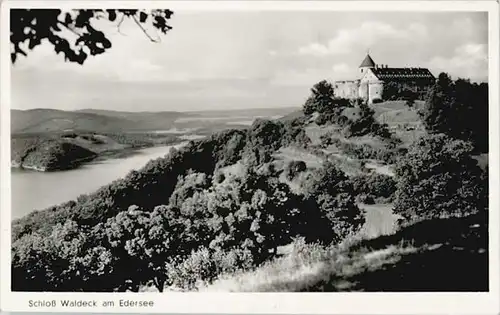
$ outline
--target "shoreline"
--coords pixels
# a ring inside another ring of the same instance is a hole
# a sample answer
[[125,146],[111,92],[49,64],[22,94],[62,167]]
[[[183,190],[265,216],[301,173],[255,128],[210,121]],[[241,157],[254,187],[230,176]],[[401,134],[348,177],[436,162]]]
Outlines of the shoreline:
[[109,150],[96,153],[96,157],[79,159],[71,162],[71,165],[62,167],[52,168],[42,166],[30,165],[24,165],[15,161],[11,161],[11,169],[31,171],[42,172],[54,172],[71,170],[76,169],[82,165],[91,164],[92,162],[105,161],[110,159],[125,158],[137,154],[138,151],[145,149],[157,147],[168,146],[174,146],[189,142],[185,140],[177,140],[167,144],[162,143],[152,144],[148,144],[137,146],[132,147],[132,146],[117,150]]

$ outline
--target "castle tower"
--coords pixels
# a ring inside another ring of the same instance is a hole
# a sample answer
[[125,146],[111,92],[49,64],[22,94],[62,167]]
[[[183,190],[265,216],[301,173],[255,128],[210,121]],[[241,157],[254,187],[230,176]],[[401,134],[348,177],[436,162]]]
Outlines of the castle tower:
[[359,67],[360,69],[361,75],[364,75],[368,69],[373,68],[375,68],[375,64],[373,60],[370,56],[368,52],[365,58]]

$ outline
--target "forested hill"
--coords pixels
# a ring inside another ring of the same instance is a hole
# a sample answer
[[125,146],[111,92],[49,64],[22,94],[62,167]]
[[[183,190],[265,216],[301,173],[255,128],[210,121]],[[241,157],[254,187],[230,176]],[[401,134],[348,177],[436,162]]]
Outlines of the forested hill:
[[126,210],[131,205],[136,205],[148,209],[158,205],[167,204],[176,185],[178,177],[184,175],[188,172],[200,172],[212,176],[216,169],[233,164],[245,157],[249,163],[257,164],[269,159],[272,153],[283,145],[305,135],[291,125],[287,130],[284,123],[258,120],[249,130],[227,130],[203,140],[193,141],[187,146],[171,153],[165,157],[151,161],[139,171],[132,171],[125,178],[117,180],[90,195],[82,195],[75,201],[41,211],[37,211],[13,222],[13,241],[27,233],[36,232],[49,233],[55,224],[64,223],[66,219],[71,218],[81,225],[93,225],[104,221],[108,218]]
[[[12,223],[12,291],[138,291],[145,286],[152,286],[160,291],[167,289],[198,290],[200,282],[210,285],[221,277],[241,275],[246,283],[254,283],[252,276],[262,270],[290,290],[340,290],[349,284],[353,290],[421,290],[425,288],[444,288],[448,290],[488,290],[486,248],[488,197],[488,166],[477,164],[487,153],[487,87],[460,81],[454,82],[441,75],[425,102],[389,101],[371,107],[363,102],[334,98],[332,85],[323,80],[313,87],[311,96],[304,105],[303,114],[297,113],[284,120],[257,120],[247,129],[230,129],[197,141],[158,159],[89,195],[83,195],[73,201],[30,214]],[[428,276],[421,282],[411,276],[420,272],[444,271],[447,265],[462,266],[453,270],[466,270],[472,274],[465,283],[450,282],[442,285],[432,282],[453,279],[453,271],[440,278]],[[290,245],[296,244],[301,238],[308,247],[290,260],[280,260]],[[339,256],[330,253],[343,251],[341,245],[357,239],[374,241],[362,241]],[[385,276],[390,276],[392,287],[376,286]],[[462,231],[471,229],[478,235],[462,238]],[[440,231],[445,227],[460,228],[458,234]],[[376,273],[356,275],[359,268]],[[408,282],[398,280],[406,277],[413,280]],[[318,266],[313,264],[319,259],[323,262]]]

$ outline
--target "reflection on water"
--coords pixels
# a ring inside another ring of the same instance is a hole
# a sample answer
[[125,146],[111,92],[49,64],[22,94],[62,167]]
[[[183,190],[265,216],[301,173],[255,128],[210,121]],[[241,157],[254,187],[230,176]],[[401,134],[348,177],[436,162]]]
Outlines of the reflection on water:
[[107,159],[84,165],[79,168],[73,170],[54,172],[41,172],[12,169],[12,219],[18,218],[23,216],[34,210],[39,210],[68,201],[76,199],[79,195],[94,192],[99,188],[127,175],[132,170],[141,168],[150,160],[162,157],[169,153],[170,148],[183,146],[185,143],[173,146],[167,146],[148,148],[139,150],[132,154],[124,157]]

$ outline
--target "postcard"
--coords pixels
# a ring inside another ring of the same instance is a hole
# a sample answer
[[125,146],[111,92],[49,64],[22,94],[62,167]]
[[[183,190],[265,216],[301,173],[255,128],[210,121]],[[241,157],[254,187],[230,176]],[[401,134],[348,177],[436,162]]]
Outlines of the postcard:
[[499,3],[493,1],[19,1],[2,1],[1,14],[1,310],[31,312],[263,314],[494,314],[500,313],[499,266],[499,88]]

